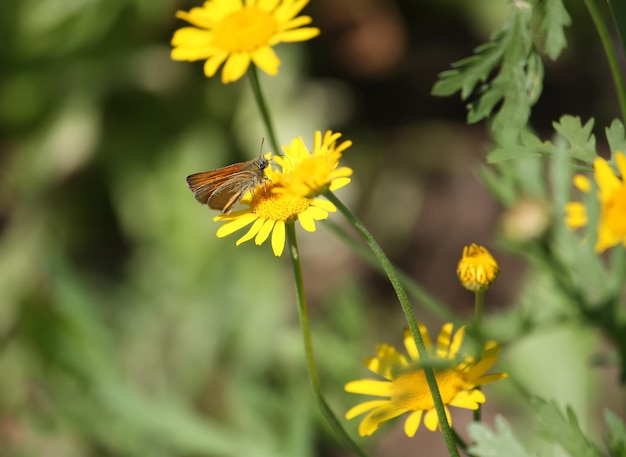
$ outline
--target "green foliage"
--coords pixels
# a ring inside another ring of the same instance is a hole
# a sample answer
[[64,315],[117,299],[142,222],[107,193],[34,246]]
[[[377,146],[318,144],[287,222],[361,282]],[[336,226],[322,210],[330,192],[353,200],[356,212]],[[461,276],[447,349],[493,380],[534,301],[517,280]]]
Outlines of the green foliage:
[[[490,116],[498,104],[497,112],[493,115],[491,128],[492,134],[496,140],[507,144],[514,143],[527,123],[530,116],[531,108],[536,102],[541,94],[543,82],[543,65],[534,40],[535,32],[545,37],[545,51],[552,59],[556,59],[566,45],[563,28],[570,24],[570,18],[561,0],[546,0],[538,3],[531,1],[512,2],[509,17],[503,28],[495,34],[491,41],[476,48],[474,55],[453,64],[454,69],[441,73],[439,79],[433,88],[432,93],[439,96],[447,96],[460,91],[462,100],[466,100],[477,90],[477,100],[470,102],[468,106],[468,123],[478,122]],[[533,13],[535,9],[541,17],[539,29],[534,29]]]
[[621,151],[626,153],[626,135],[624,126],[619,119],[614,119],[610,126],[605,129],[606,137],[608,141],[609,147],[613,156],[616,151]]
[[541,21],[540,32],[545,38],[544,49],[545,53],[553,60],[557,59],[567,44],[564,29],[567,26],[571,25],[571,19],[561,0],[543,0],[538,3],[543,9],[542,13],[543,17]]
[[620,457],[626,455],[626,428],[623,421],[608,409],[604,411],[604,418],[608,428],[607,434],[605,437],[605,441],[611,457]]
[[538,399],[533,400],[533,408],[537,414],[538,422],[538,431],[546,440],[556,443],[566,450],[571,457],[600,457],[602,454],[598,448],[590,441],[586,438],[580,427],[574,411],[569,406],[566,410],[567,415],[565,416],[561,413],[556,403]]
[[495,421],[495,431],[492,431],[489,427],[484,424],[476,422],[472,423],[468,426],[468,433],[474,444],[470,446],[469,451],[473,456],[480,457],[506,456],[509,457],[529,457],[528,453],[514,435],[508,422],[502,416],[496,416]]
[[609,5],[621,40],[622,46],[622,52],[626,51],[626,3],[620,0],[608,0]]

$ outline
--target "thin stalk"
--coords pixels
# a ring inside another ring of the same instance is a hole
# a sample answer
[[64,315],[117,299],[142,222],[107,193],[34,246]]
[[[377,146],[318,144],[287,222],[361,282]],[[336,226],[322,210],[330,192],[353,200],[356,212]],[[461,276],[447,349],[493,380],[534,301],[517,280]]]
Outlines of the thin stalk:
[[435,407],[445,442],[451,457],[460,457],[452,431],[446,417],[444,405],[438,387],[434,372],[429,362],[430,358],[427,351],[412,308],[405,290],[391,262],[371,234],[354,214],[331,192],[327,191],[324,195],[335,205],[348,221],[363,238],[374,254],[385,272],[396,293],[407,320],[409,328],[415,341],[426,378]]
[[469,455],[468,452],[468,446],[467,444],[454,428],[452,428],[452,432],[454,436],[456,442],[463,452]]
[[267,130],[271,145],[274,149],[274,153],[277,154],[282,155],[282,151],[279,146],[267,104],[261,88],[257,69],[255,65],[250,65],[250,79],[254,95],[262,117]]
[[296,288],[297,296],[299,320],[303,338],[308,375],[315,398],[322,413],[329,424],[334,431],[341,442],[347,447],[362,457],[367,457],[365,453],[351,438],[343,428],[338,420],[326,402],[322,392],[319,376],[316,366],[311,334],[309,317],[304,289],[303,279],[299,253],[294,222],[286,223],[286,233],[289,244],[289,249]]
[[475,323],[477,326],[481,324],[482,320],[483,311],[484,305],[484,300],[485,292],[483,291],[479,291],[475,293]]
[[[482,322],[482,319],[484,304],[485,291],[479,291],[475,293],[475,326],[479,329]],[[482,412],[481,405],[479,402],[478,407],[473,414],[473,420],[476,422],[480,422],[482,417]]]
[[[323,394],[315,361],[307,306],[300,260],[294,223],[286,223],[286,232],[293,269],[297,295],[298,311],[304,346],[308,375],[315,399],[322,413],[330,426],[344,445],[362,457],[368,456],[349,436],[326,402]],[[252,89],[275,154],[281,154],[268,107],[262,92],[256,67],[252,64],[250,70]]]
[[608,62],[616,89],[618,101],[622,115],[622,120],[626,125],[626,95],[625,76],[621,74],[616,51],[606,25],[596,5],[596,0],[585,0],[585,4],[597,30],[601,40]]

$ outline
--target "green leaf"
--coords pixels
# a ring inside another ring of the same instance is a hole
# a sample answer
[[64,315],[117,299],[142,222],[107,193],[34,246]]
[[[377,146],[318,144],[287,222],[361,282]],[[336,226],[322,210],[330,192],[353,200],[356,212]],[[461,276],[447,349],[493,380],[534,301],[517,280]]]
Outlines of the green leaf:
[[567,44],[564,32],[564,27],[571,25],[571,18],[564,6],[562,0],[546,0],[542,3],[543,9],[543,18],[540,27],[540,32],[545,35],[544,51],[552,60],[556,60]]
[[506,420],[500,416],[496,416],[495,421],[495,425],[496,431],[494,432],[482,423],[474,422],[468,425],[468,432],[474,444],[469,450],[470,454],[477,457],[505,456],[510,457],[527,457],[530,455],[515,437],[512,432],[510,427]]
[[597,156],[596,149],[596,142],[595,137],[592,133],[594,122],[593,117],[583,126],[579,117],[575,117],[570,115],[563,115],[558,122],[554,122],[553,127],[569,144],[568,152],[572,158],[578,159],[584,163],[591,164]]
[[605,438],[610,455],[613,456],[618,457],[626,455],[626,429],[622,420],[609,410],[604,410],[604,417],[608,428],[608,432]]
[[558,444],[573,457],[601,457],[602,453],[594,444],[587,439],[580,428],[578,421],[573,411],[569,406],[567,409],[567,418],[562,414],[555,402],[549,402],[539,399],[533,399],[533,407],[538,417],[538,433],[548,441]]
[[551,156],[554,151],[554,146],[548,141],[542,142],[538,137],[528,130],[524,130],[521,134],[521,144],[508,144],[505,146],[500,145],[488,154],[487,159],[488,163],[496,163],[517,158],[526,157]]
[[[432,95],[447,96],[460,90],[463,101],[478,89],[479,97],[468,105],[468,122],[475,123],[490,116],[501,102],[492,127],[495,135],[502,137],[516,134],[527,122],[532,104],[537,100],[542,89],[543,67],[534,47],[531,25],[532,9],[530,4],[523,2],[513,3],[507,23],[500,31],[496,33],[491,41],[475,49],[475,55],[453,64],[454,69],[441,73],[438,82],[433,86]],[[492,74],[497,70],[496,74],[491,81],[487,82]]]
[[626,135],[624,126],[619,119],[614,119],[610,126],[605,129],[606,135],[612,155],[617,151],[621,151],[626,153]]
[[508,174],[506,169],[501,169],[499,173],[491,167],[481,166],[478,171],[481,181],[493,196],[504,206],[508,207],[514,205],[518,199],[515,181],[509,172]]

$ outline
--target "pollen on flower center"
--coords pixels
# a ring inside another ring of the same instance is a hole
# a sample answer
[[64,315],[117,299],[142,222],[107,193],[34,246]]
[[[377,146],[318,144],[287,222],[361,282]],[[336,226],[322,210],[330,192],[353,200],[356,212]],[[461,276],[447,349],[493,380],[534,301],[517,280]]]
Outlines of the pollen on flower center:
[[275,18],[268,13],[254,8],[244,8],[229,15],[220,22],[214,29],[214,43],[219,47],[232,52],[251,52],[268,43],[271,37],[276,33],[278,24]]
[[260,219],[279,221],[287,222],[293,220],[301,213],[308,209],[310,203],[308,199],[303,197],[295,197],[290,195],[270,193],[255,200],[252,205],[252,211],[255,212]]
[[622,186],[619,190],[615,191],[611,198],[607,203],[604,210],[605,221],[607,225],[612,231],[621,236],[626,235],[626,186]]
[[[392,400],[402,407],[409,411],[424,410],[428,410],[434,408],[434,404],[425,375],[423,370],[403,374],[394,379],[392,383]],[[439,387],[441,396],[444,403],[449,403],[463,388],[464,383],[459,374],[451,370],[446,370],[441,372],[435,372],[435,376]]]

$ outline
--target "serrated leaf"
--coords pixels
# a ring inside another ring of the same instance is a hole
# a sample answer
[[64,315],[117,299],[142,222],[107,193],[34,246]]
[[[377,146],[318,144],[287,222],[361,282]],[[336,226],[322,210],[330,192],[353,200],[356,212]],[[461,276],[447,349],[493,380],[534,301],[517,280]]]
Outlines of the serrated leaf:
[[442,72],[439,76],[439,80],[435,84],[431,92],[434,96],[450,96],[461,89],[461,97],[464,101],[471,94],[478,83],[486,81],[492,71],[499,62],[504,51],[502,48],[495,43],[489,42],[474,49],[475,55],[461,60],[452,64],[455,69]]
[[[432,91],[432,95],[447,96],[460,90],[463,101],[475,92],[480,82],[478,98],[468,105],[468,123],[478,122],[490,116],[501,105],[494,119],[492,127],[495,136],[502,140],[514,136],[528,121],[532,104],[537,100],[542,88],[543,66],[535,51],[531,27],[532,7],[529,2],[514,2],[507,23],[493,38],[490,42],[475,49],[475,55],[453,64],[454,69],[441,73]],[[490,76],[497,70],[495,76],[489,81]]]
[[615,415],[608,409],[604,411],[604,417],[608,430],[605,440],[611,456],[619,457],[626,455],[626,429],[622,420]]
[[621,151],[626,153],[626,135],[624,126],[619,119],[614,119],[610,126],[605,129],[606,136],[609,144],[610,149],[612,154],[616,151]]
[[474,444],[469,450],[470,454],[477,457],[492,457],[496,456],[519,457],[527,457],[530,455],[519,442],[513,434],[509,425],[504,418],[498,415],[495,419],[495,425],[496,431],[494,432],[482,423],[474,422],[468,425],[468,432]]
[[513,144],[505,146],[499,146],[487,155],[487,161],[490,163],[497,163],[507,160],[525,157],[530,157],[549,156],[553,154],[554,150],[554,146],[548,141],[543,142],[530,131],[524,130],[521,135],[521,144]]
[[601,457],[602,455],[599,449],[587,439],[580,428],[578,421],[573,410],[569,406],[567,409],[567,417],[563,416],[556,403],[538,399],[533,400],[533,407],[538,417],[538,433],[548,441],[558,444],[573,457]]
[[590,165],[597,155],[596,150],[596,142],[595,137],[592,133],[594,122],[593,117],[583,126],[579,117],[575,117],[570,115],[565,115],[560,118],[559,122],[554,122],[553,127],[569,144],[568,152],[572,158],[578,159]]
[[543,4],[543,18],[540,27],[540,32],[545,35],[544,51],[552,60],[556,60],[567,44],[564,32],[564,27],[571,25],[571,18],[564,6],[562,0],[546,0]]

